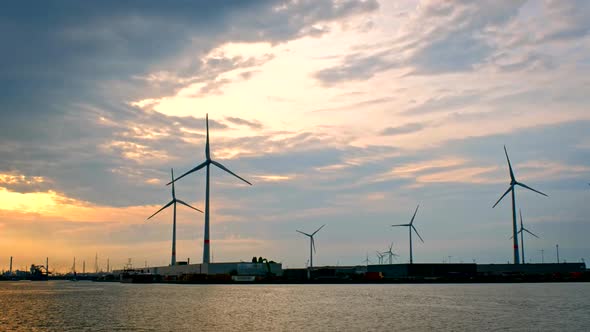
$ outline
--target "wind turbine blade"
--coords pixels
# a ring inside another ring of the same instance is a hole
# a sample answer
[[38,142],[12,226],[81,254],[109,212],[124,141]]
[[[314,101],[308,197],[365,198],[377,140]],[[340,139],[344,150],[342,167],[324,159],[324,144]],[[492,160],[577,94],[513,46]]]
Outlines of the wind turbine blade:
[[227,172],[241,180],[250,185],[252,185],[251,183],[234,173],[218,162],[211,160],[211,163],[223,170]]
[[174,203],[174,200],[171,201],[156,212],[146,219],[147,220],[151,219],[154,216],[171,205]]
[[[520,228],[522,229],[518,230],[516,234],[518,235],[519,234],[523,231],[523,228]],[[509,238],[509,239],[513,239],[513,238],[512,234]]]
[[538,236],[526,229],[523,229],[524,231],[537,238],[541,238]]
[[513,190],[513,186],[511,185],[508,189],[498,200],[493,206],[494,209],[504,197],[512,190]]
[[525,183],[516,182],[516,184],[520,186],[535,192],[544,196],[548,197],[548,195],[546,195],[546,194],[532,188],[524,184]]
[[418,205],[409,224],[412,225],[414,221],[415,217],[419,207],[419,205]]
[[424,241],[414,226],[412,225],[411,227],[419,238],[420,238],[420,239],[424,244]]
[[166,184],[169,185],[179,180],[185,176],[196,171],[197,171],[207,165],[209,161],[206,161],[188,171],[179,177],[168,183]]
[[171,168],[171,176],[172,192],[172,196],[174,200],[175,198],[175,190],[174,181],[175,181],[174,177],[173,168]]
[[389,248],[389,252],[392,252],[393,244],[392,242]]
[[504,149],[508,164],[509,168],[510,176],[512,181],[515,181],[515,177],[512,169],[510,160],[508,156],[506,147],[504,144]]
[[312,236],[319,232],[326,224],[323,225],[314,232],[313,231]]
[[407,227],[408,226],[412,226],[409,224],[398,224],[394,225],[390,225],[393,227],[403,226]]
[[176,200],[177,202],[188,207],[192,209],[200,212],[203,213],[203,211],[188,204],[181,200],[177,199]]
[[311,241],[314,253],[316,252],[315,242],[313,237],[311,237]]
[[298,230],[295,230],[298,232],[304,235],[311,237],[313,235],[308,234]]

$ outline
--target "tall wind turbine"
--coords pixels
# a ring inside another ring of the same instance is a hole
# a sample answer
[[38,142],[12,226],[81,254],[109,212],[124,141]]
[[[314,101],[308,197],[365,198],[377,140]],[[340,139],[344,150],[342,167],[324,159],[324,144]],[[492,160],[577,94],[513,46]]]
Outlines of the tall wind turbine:
[[519,259],[517,229],[516,212],[515,191],[515,187],[517,185],[535,192],[544,196],[548,197],[547,195],[524,184],[516,180],[511,164],[510,160],[507,153],[506,146],[504,146],[504,149],[508,164],[511,182],[509,187],[506,191],[500,198],[493,206],[494,209],[504,197],[510,192],[512,197],[512,206],[513,228],[513,248],[514,264],[520,264]]
[[521,237],[521,247],[522,263],[524,264],[526,263],[525,259],[524,248],[524,232],[526,232],[533,236],[537,238],[539,238],[539,237],[527,229],[523,227],[523,220],[521,211],[519,208],[520,222],[520,230],[516,233],[520,233]]
[[182,175],[176,179],[168,183],[167,185],[179,180],[187,175],[197,171],[206,166],[206,184],[205,207],[205,222],[203,256],[203,263],[206,264],[210,263],[210,211],[209,207],[210,197],[210,165],[212,164],[217,167],[234,176],[246,183],[252,185],[251,183],[234,173],[217,161],[211,159],[210,152],[209,138],[208,113],[206,116],[206,132],[205,161]]
[[409,236],[410,256],[410,264],[413,264],[413,260],[412,241],[412,229],[423,243],[424,242],[422,238],[417,231],[413,224],[415,217],[419,207],[419,205],[418,205],[413,216],[412,217],[410,223],[406,224],[404,224],[390,225],[393,227],[403,226],[409,228]]
[[173,169],[171,169],[172,187],[172,200],[156,212],[146,219],[146,221],[150,219],[163,210],[172,205],[173,205],[173,224],[172,241],[172,245],[171,264],[172,266],[176,265],[176,203],[179,203],[202,213],[202,211],[188,204],[183,201],[176,198],[175,193],[174,180],[174,176]]
[[315,246],[314,235],[320,231],[325,225],[326,224],[324,224],[314,232],[310,234],[297,230],[296,231],[300,233],[309,237],[310,239],[310,256],[309,263],[310,261],[309,267],[308,274],[310,277],[310,272],[313,268],[313,252],[315,252],[316,251]]

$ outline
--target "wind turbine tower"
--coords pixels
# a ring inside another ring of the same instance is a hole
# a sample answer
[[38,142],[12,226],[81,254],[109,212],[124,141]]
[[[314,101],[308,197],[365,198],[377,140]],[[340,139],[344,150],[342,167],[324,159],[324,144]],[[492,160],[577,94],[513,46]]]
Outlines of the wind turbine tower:
[[515,187],[518,186],[528,189],[544,196],[548,197],[547,195],[524,184],[516,180],[511,164],[510,160],[507,153],[506,146],[504,146],[504,150],[509,168],[510,178],[511,179],[509,187],[506,191],[500,198],[493,206],[494,209],[504,197],[510,192],[512,197],[512,206],[513,228],[513,248],[514,264],[520,264],[519,259],[517,229],[516,210],[515,191]]
[[171,266],[176,265],[176,204],[179,203],[192,209],[202,213],[204,212],[188,204],[181,200],[176,198],[175,191],[174,180],[175,182],[174,176],[173,169],[171,169],[172,187],[172,200],[156,212],[146,219],[146,221],[150,219],[163,210],[172,205],[173,205],[173,222],[172,241]]
[[220,163],[212,159],[210,155],[209,135],[208,118],[208,113],[206,116],[206,132],[205,161],[182,175],[176,179],[168,183],[169,185],[189,174],[195,172],[204,167],[206,168],[206,184],[205,207],[205,222],[203,256],[203,264],[210,264],[210,207],[210,166],[211,164],[236,177],[246,183],[252,185],[251,183],[231,171]]
[[417,210],[418,212],[419,205],[418,205],[411,219],[410,223],[406,224],[402,224],[390,225],[393,227],[408,227],[409,231],[409,237],[410,257],[410,264],[413,264],[413,259],[412,240],[412,229],[423,243],[424,242],[422,238],[417,231],[413,223],[416,216]]
[[522,263],[524,264],[526,263],[525,259],[524,248],[524,232],[526,232],[533,236],[537,238],[539,238],[539,237],[527,229],[523,227],[523,220],[521,211],[519,208],[520,222],[520,230],[517,232],[520,233],[521,239],[521,251]]
[[310,261],[308,272],[308,278],[312,277],[311,276],[311,271],[313,268],[313,253],[316,251],[314,238],[315,234],[319,232],[325,225],[326,224],[324,224],[311,234],[310,234],[297,230],[296,231],[300,233],[309,237],[310,239],[310,256],[309,263]]

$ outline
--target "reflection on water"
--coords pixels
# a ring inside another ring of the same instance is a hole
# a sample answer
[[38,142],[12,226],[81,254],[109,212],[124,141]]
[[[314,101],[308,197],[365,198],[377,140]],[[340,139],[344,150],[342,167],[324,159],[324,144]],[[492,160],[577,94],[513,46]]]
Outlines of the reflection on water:
[[388,285],[170,285],[160,284],[148,285],[105,283],[52,281],[48,282],[0,282],[0,331],[176,331],[180,330],[235,331],[272,330],[287,331],[401,331],[449,330],[458,331],[504,330],[517,331],[588,331],[590,326],[590,283],[546,284]]

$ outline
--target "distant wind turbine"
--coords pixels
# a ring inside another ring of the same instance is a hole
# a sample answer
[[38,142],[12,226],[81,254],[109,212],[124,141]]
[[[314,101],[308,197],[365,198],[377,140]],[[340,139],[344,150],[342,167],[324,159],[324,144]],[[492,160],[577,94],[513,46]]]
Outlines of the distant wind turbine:
[[172,241],[172,245],[171,264],[172,266],[176,265],[176,203],[179,203],[202,213],[202,211],[188,204],[183,201],[176,198],[175,193],[174,180],[175,182],[174,176],[173,169],[171,169],[172,187],[172,200],[156,212],[146,219],[146,221],[150,219],[163,210],[167,208],[173,204],[173,224]]
[[383,264],[383,259],[385,255],[382,253],[378,251],[376,251],[376,253],[378,260],[378,264]]
[[523,265],[526,261],[525,262],[524,246],[524,232],[526,232],[533,236],[537,238],[539,238],[539,237],[527,229],[523,227],[523,220],[521,211],[519,208],[520,222],[520,230],[516,233],[520,233],[521,237],[521,252]]
[[399,257],[399,255],[398,255],[392,251],[393,245],[393,243],[392,242],[388,250],[384,252],[384,254],[388,254],[389,258],[389,263],[391,266],[392,262],[392,258],[395,257]]
[[187,175],[197,171],[206,166],[206,184],[205,207],[205,223],[204,236],[203,259],[203,263],[207,264],[210,263],[210,211],[209,207],[210,197],[210,165],[212,164],[217,167],[234,176],[246,183],[252,185],[251,183],[234,173],[217,161],[211,159],[210,152],[209,138],[208,113],[206,116],[206,132],[205,161],[182,175],[176,179],[168,183],[167,186],[179,180]]
[[310,239],[310,252],[309,267],[308,274],[309,278],[311,276],[311,272],[310,272],[313,268],[313,253],[316,251],[315,246],[314,235],[320,231],[325,225],[326,224],[324,224],[311,234],[306,233],[298,230],[295,230],[298,232],[309,237]]
[[368,265],[371,261],[369,259],[368,252],[366,255],[366,259],[362,261],[362,263],[366,263],[367,267]]
[[397,227],[401,226],[410,228],[409,229],[409,237],[410,257],[410,264],[413,264],[413,260],[412,241],[412,229],[423,243],[424,242],[422,238],[417,231],[413,224],[417,211],[418,211],[419,205],[418,205],[413,216],[412,217],[410,223],[406,224],[404,224],[390,225],[393,227]]
[[502,199],[510,192],[512,193],[512,205],[513,227],[513,248],[514,264],[520,264],[519,259],[517,229],[516,211],[515,192],[515,187],[517,185],[535,192],[544,196],[548,197],[547,195],[524,184],[516,180],[511,164],[510,160],[507,153],[506,146],[504,146],[504,149],[508,164],[511,182],[509,187],[506,191],[500,198],[493,206],[494,209]]

